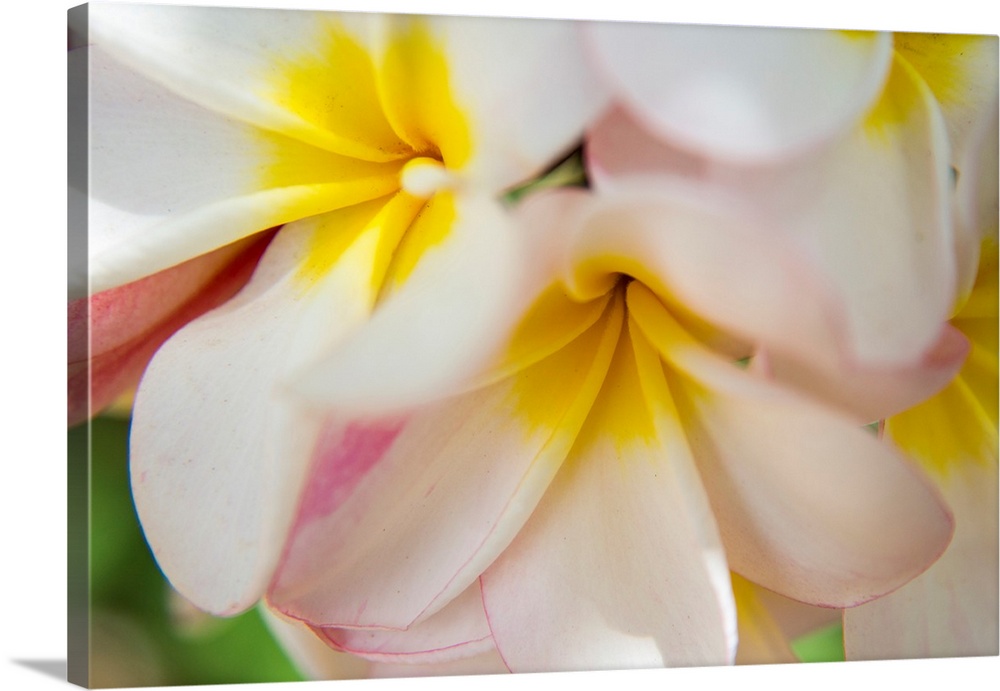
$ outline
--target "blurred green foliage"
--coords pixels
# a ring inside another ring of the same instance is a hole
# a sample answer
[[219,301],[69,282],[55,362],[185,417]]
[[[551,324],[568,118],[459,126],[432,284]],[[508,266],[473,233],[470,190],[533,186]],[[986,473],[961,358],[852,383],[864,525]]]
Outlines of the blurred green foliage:
[[[303,679],[272,638],[256,609],[230,619],[220,619],[198,612],[173,591],[160,572],[139,529],[129,489],[127,457],[128,421],[101,416],[92,422],[90,497],[90,682],[95,687],[295,681]],[[87,444],[85,425],[70,430],[69,449],[72,462],[86,462]]]
[[841,624],[837,623],[800,637],[792,642],[792,648],[797,657],[804,662],[831,662],[844,661],[845,657],[843,645],[843,629]]

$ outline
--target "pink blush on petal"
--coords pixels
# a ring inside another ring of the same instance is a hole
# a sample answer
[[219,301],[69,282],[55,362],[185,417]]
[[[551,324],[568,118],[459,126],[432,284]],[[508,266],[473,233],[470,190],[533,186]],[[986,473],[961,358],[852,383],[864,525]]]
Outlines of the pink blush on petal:
[[321,435],[317,443],[314,468],[302,497],[296,528],[333,513],[350,494],[364,476],[386,453],[405,425],[404,420],[371,424],[352,422],[345,428],[338,426],[328,426]]

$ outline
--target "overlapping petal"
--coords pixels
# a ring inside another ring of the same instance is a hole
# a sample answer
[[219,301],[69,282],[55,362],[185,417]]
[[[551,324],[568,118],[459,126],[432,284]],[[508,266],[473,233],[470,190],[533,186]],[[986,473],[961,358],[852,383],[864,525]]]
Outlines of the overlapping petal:
[[368,660],[393,664],[438,664],[489,653],[495,648],[483,606],[479,582],[475,582],[432,616],[405,631],[395,631],[379,629],[345,629],[314,627],[315,633],[335,649],[348,652]]
[[234,244],[133,283],[71,302],[68,307],[68,382],[69,424],[76,424],[109,405],[115,398],[138,384],[139,377],[155,351],[167,338],[186,323],[228,299],[240,289],[248,279],[269,238],[265,235]]
[[483,575],[484,602],[498,649],[512,672],[686,666],[730,663],[735,652],[735,616],[725,559],[710,510],[670,400],[658,357],[643,342],[631,340],[623,333],[605,383],[584,430],[541,504],[507,551]]
[[744,343],[774,344],[799,353],[811,352],[819,344],[836,348],[841,337],[832,326],[840,322],[842,309],[800,253],[759,231],[753,209],[738,199],[676,180],[672,182],[643,178],[593,196],[567,190],[556,191],[524,211],[541,215],[546,205],[558,206],[562,195],[575,202],[577,219],[567,217],[561,270],[574,297],[585,299],[604,293],[620,272],[638,279],[668,299],[674,312],[708,341],[736,337]]
[[[378,419],[331,419],[316,449],[308,487],[278,575],[269,593],[272,604],[283,612],[318,626],[404,628],[440,609],[471,584],[508,544],[532,511],[571,446],[602,381],[617,330],[599,321],[574,343],[512,377],[478,391],[420,409],[407,416]],[[525,404],[526,416],[513,416],[510,412]]]
[[760,595],[764,591],[758,586],[736,574],[731,574],[731,580],[737,613],[738,635],[738,646],[735,660],[736,664],[763,664],[795,662],[797,659],[790,646],[790,641]]
[[92,136],[89,237],[91,289],[98,291],[135,280],[265,229],[324,211],[384,196],[398,189],[398,164],[373,164],[343,157],[216,113],[179,97],[159,84],[109,58],[100,46],[91,48],[92,80]]
[[949,151],[943,119],[928,87],[908,64],[897,58],[883,95],[864,122],[840,134],[827,146],[809,150],[792,159],[756,165],[733,165],[700,151],[687,152],[636,131],[621,111],[602,120],[590,135],[596,146],[589,156],[598,172],[597,181],[604,188],[633,184],[635,176],[652,177],[647,186],[664,176],[685,178],[740,200],[757,220],[742,227],[759,234],[761,242],[787,246],[783,251],[793,253],[843,306],[844,312],[829,328],[843,329],[854,357],[863,365],[912,364],[932,345],[952,307],[956,284],[950,204]]
[[[729,569],[790,597],[834,607],[855,605],[893,590],[925,570],[951,538],[952,519],[937,490],[853,417],[787,390],[789,381],[862,415],[878,416],[930,394],[952,376],[966,352],[965,340],[941,326],[961,292],[964,257],[951,220],[972,215],[970,203],[952,207],[949,166],[971,160],[963,185],[981,188],[990,173],[972,153],[957,158],[946,139],[981,131],[961,123],[986,97],[940,111],[940,88],[882,34],[750,31],[719,49],[721,29],[594,27],[588,33],[605,75],[631,112],[615,109],[594,131],[588,152],[598,193],[544,193],[526,204],[516,228],[497,196],[565,154],[609,98],[586,70],[575,27],[565,23],[104,5],[94,13],[95,151],[93,268],[97,288],[112,288],[210,253],[237,251],[239,240],[280,225],[251,282],[238,296],[177,332],[156,355],[139,390],[132,440],[132,485],[147,538],[173,584],[200,607],[225,616],[265,598],[298,640],[307,626],[333,649],[369,659],[363,671],[390,674],[398,662],[519,671],[727,663],[736,657],[736,614],[743,606],[744,657],[784,660],[787,642],[750,596],[734,599]],[[666,138],[645,148],[631,117]],[[164,315],[139,308],[136,329]],[[955,491],[963,510],[988,504]],[[303,648],[315,669],[339,670]],[[750,372],[729,359],[755,353]],[[987,93],[986,81],[973,74],[971,91]]]
[[922,575],[890,595],[844,613],[845,655],[851,660],[978,656],[998,654],[998,539],[997,466],[995,459],[990,464],[965,463],[949,468],[941,486],[946,498],[955,511],[956,530],[954,539],[945,554]]
[[[351,220],[343,218],[344,211],[287,226],[273,240],[248,286],[236,298],[188,325],[165,343],[149,366],[137,393],[131,437],[131,473],[133,493],[144,531],[162,569],[180,592],[205,610],[225,615],[245,609],[262,596],[278,558],[293,516],[319,423],[281,392],[281,382],[296,365],[315,357],[368,316],[371,308],[371,256],[376,251],[379,227],[367,225],[376,208]],[[346,234],[353,229],[356,241],[346,248],[333,269],[312,280],[299,272],[313,241],[333,230]]]
[[851,420],[759,379],[693,345],[649,290],[633,283],[629,297],[630,313],[651,343],[681,375],[670,382],[716,517],[733,570],[757,583],[797,600],[836,607],[858,604],[895,589],[927,568],[943,551],[952,535],[952,518],[938,493],[903,460]]
[[902,366],[870,366],[844,360],[843,355],[830,348],[825,351],[819,346],[807,357],[778,350],[758,351],[755,365],[768,376],[810,394],[857,416],[858,421],[866,424],[900,412],[934,395],[950,382],[962,367],[970,350],[969,342],[964,333],[945,323],[936,343],[914,364]]
[[455,393],[495,355],[527,299],[520,263],[525,251],[504,212],[494,201],[481,197],[439,194],[427,204],[406,231],[406,245],[396,248],[386,266],[379,308],[361,331],[316,362],[306,366],[292,381],[295,392],[307,401],[359,413],[400,410],[429,399]]
[[927,572],[885,598],[845,613],[845,648],[849,659],[932,657],[997,654],[998,609],[998,470],[998,340],[997,255],[994,219],[992,237],[984,242],[977,279],[967,300],[951,323],[969,336],[973,348],[962,370],[946,388],[925,402],[885,421],[885,434],[908,452],[935,480],[955,513],[956,535],[945,553]]

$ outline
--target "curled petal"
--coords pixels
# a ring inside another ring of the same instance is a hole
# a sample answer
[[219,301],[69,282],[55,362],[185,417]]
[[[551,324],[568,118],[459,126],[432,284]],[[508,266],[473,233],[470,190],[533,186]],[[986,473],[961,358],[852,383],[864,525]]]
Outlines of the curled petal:
[[645,344],[633,342],[623,333],[605,383],[576,445],[534,514],[512,544],[482,576],[484,603],[498,649],[512,671],[587,670],[730,663],[735,646],[735,618],[725,561],[715,526],[675,414],[665,407],[661,389],[666,386],[658,358]]
[[[577,195],[576,216],[568,219],[561,271],[571,293],[580,300],[604,294],[619,274],[631,275],[669,300],[674,311],[693,321],[702,321],[748,342],[782,346],[805,357],[816,349],[842,346],[842,308],[819,279],[808,257],[795,246],[762,232],[752,209],[734,198],[664,178],[644,177],[590,198]],[[552,193],[550,200],[566,193]]]
[[332,647],[372,661],[394,664],[435,664],[449,662],[487,653],[495,649],[483,607],[479,583],[476,581],[437,613],[404,631],[395,631],[380,629],[345,629],[313,627],[314,632]]
[[849,418],[759,379],[700,347],[675,323],[654,295],[634,282],[629,292],[629,309],[638,325],[668,363],[684,375],[670,381],[734,571],[763,586],[799,601],[833,607],[852,606],[894,590],[926,569],[942,553],[951,537],[953,521],[937,490],[905,460]]
[[[730,221],[715,225],[733,244],[747,237],[782,262],[782,254],[799,267],[773,269],[762,263],[774,276],[759,283],[764,287],[781,277],[795,277],[814,302],[823,305],[827,327],[836,331],[836,338],[814,338],[812,347],[801,350],[804,358],[831,339],[849,364],[900,367],[915,365],[933,345],[954,305],[957,283],[947,135],[943,117],[928,86],[907,62],[896,57],[883,93],[866,114],[824,146],[807,150],[792,158],[736,164],[719,162],[699,151],[687,152],[651,136],[623,111],[610,112],[591,132],[596,184],[603,190],[625,191],[641,185],[666,189],[697,185],[696,195],[718,197],[714,209],[733,209]],[[799,348],[788,340],[808,331],[809,313],[794,319],[803,325],[796,330],[776,316],[771,318],[786,332],[785,347]],[[780,305],[795,299],[793,286],[766,300],[767,305]],[[750,266],[757,266],[755,250],[735,244],[732,250],[747,253]],[[650,219],[646,225],[655,228],[676,221]]]
[[998,531],[997,466],[995,457],[989,464],[959,463],[948,469],[948,476],[941,486],[956,515],[956,536],[943,556],[923,574],[890,595],[844,612],[845,655],[851,660],[976,656],[998,654]]
[[311,447],[319,428],[317,417],[297,408],[279,389],[287,371],[361,322],[370,313],[371,254],[376,243],[365,233],[342,254],[335,268],[313,282],[298,272],[316,235],[324,238],[332,227],[347,234],[343,217],[319,217],[284,227],[271,243],[250,283],[236,298],[187,325],[167,341],[152,360],[137,393],[131,437],[131,481],[137,509],[147,539],[162,570],[181,593],[204,610],[226,616],[247,608],[262,596],[281,552],[305,476]]
[[975,129],[996,112],[998,61],[998,42],[997,36],[936,33],[901,32],[894,35],[893,42],[897,55],[911,65],[927,85],[942,109],[955,161],[959,161],[976,146]]

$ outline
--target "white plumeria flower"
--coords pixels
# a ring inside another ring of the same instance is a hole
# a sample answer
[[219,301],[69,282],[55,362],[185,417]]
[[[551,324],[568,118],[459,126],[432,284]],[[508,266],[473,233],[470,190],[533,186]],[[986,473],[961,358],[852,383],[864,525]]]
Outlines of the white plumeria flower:
[[483,376],[480,389],[402,414],[327,420],[287,545],[266,600],[277,612],[308,625],[334,648],[380,663],[443,664],[470,656],[488,663],[493,650],[512,672],[731,663],[737,647],[736,607],[728,569],[789,597],[829,607],[854,606],[898,587],[924,570],[942,552],[951,534],[951,519],[937,492],[897,454],[846,416],[741,368],[701,340],[733,308],[725,295],[749,305],[766,300],[784,281],[768,277],[795,270],[794,255],[760,240],[741,209],[686,187],[632,190],[592,196],[582,191],[549,191],[530,198],[517,210],[535,250],[524,275],[536,299],[525,306],[504,357]]
[[89,46],[75,56],[89,61],[91,137],[90,289],[107,292],[280,225],[242,293],[174,334],[155,355],[136,396],[131,441],[131,473],[138,514],[158,562],[179,591],[208,612],[231,614],[248,608],[266,592],[284,547],[314,446],[330,443],[320,433],[319,416],[302,406],[292,390],[336,392],[339,404],[357,410],[389,400],[393,405],[442,396],[488,355],[502,333],[495,324],[516,302],[522,246],[497,198],[509,186],[542,170],[573,144],[605,100],[584,68],[571,25],[559,23],[94,3],[89,10]]

